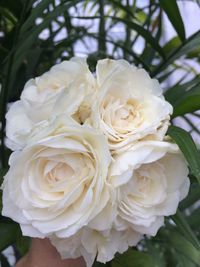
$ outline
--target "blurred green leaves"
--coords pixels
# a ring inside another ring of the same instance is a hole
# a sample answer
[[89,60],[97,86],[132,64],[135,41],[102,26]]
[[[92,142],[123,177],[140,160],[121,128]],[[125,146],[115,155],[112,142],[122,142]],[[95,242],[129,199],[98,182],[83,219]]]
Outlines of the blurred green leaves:
[[166,239],[168,242],[169,247],[171,245],[175,250],[177,252],[184,256],[194,264],[197,266],[199,265],[200,259],[200,250],[196,248],[181,234],[176,231],[170,231],[172,232],[167,232],[165,233]]
[[[178,1],[172,0],[150,0],[145,4],[138,0],[130,1],[106,0],[102,1],[60,0],[44,0],[40,1],[32,0],[0,0],[0,61],[0,82],[2,86],[0,97],[1,143],[0,184],[6,172],[8,158],[10,153],[5,146],[5,115],[9,103],[18,100],[26,80],[39,75],[61,60],[68,59],[75,54],[82,54],[82,50],[76,48],[81,46],[83,50],[88,56],[88,61],[92,70],[98,59],[104,57],[117,58],[126,58],[132,63],[147,70],[151,76],[160,80],[161,87],[165,88],[165,97],[172,104],[174,111],[172,118],[180,116],[185,119],[187,113],[194,113],[199,122],[200,116],[197,112],[200,108],[200,78],[193,66],[189,64],[191,59],[199,66],[200,60],[200,30],[186,38],[184,23],[185,19],[180,13]],[[200,198],[200,158],[198,149],[189,133],[178,127],[170,126],[168,133],[181,149],[189,165],[190,170],[191,186],[189,194],[186,199],[182,201],[179,212],[172,217],[167,219],[165,227],[161,229],[155,238],[145,238],[139,246],[140,250],[136,249],[131,249],[123,255],[117,255],[116,259],[106,265],[95,263],[95,267],[99,266],[116,267],[147,267],[192,267],[199,266],[200,258],[199,244],[200,236],[200,219],[198,202]],[[22,237],[20,227],[1,215],[0,220],[0,251],[12,244],[20,256],[25,254],[29,246],[30,238]],[[167,42],[163,39],[164,34],[163,13],[167,16],[177,35]],[[197,127],[188,116],[186,122],[192,127],[191,131],[199,134]],[[1,252],[0,259],[2,267],[6,267],[10,265]],[[180,81],[170,82],[176,73],[181,73]],[[120,27],[120,32],[116,33],[116,27]],[[199,8],[197,2],[193,1],[194,5]],[[46,36],[41,37],[43,32],[47,32]]]
[[6,256],[1,253],[0,254],[0,259],[1,267],[10,267],[10,265],[6,257]]
[[174,28],[178,34],[181,40],[184,41],[185,39],[185,30],[181,15],[180,14],[179,8],[177,4],[176,0],[170,0],[172,1],[164,0],[159,0],[160,5],[163,9],[167,15],[170,21],[174,27]]
[[199,250],[199,254],[200,252],[200,243],[196,236],[192,230],[186,219],[182,213],[178,210],[176,214],[173,216],[172,217],[173,220],[176,224],[179,229],[182,233],[193,245],[193,246]]
[[[179,46],[174,50],[174,48],[172,51],[168,56],[165,61],[163,61],[157,66],[155,68],[152,73],[152,76],[155,76],[159,74],[160,72],[165,70],[170,64],[174,63],[175,60],[179,59],[183,56],[186,57],[190,55],[191,55],[192,52],[197,50],[198,48],[199,50],[200,36],[200,31],[198,31],[192,35],[187,39]],[[194,58],[198,56],[194,54]]]
[[17,236],[20,230],[18,225],[14,223],[3,222],[1,223],[0,224],[0,237],[1,235],[0,244],[0,251],[4,250],[6,248],[10,245],[11,245],[16,242]]
[[179,127],[174,126],[170,126],[168,130],[168,133],[172,138],[178,145],[180,149],[183,153],[189,165],[191,172],[197,179],[200,184],[200,154],[190,134],[183,129]]
[[143,252],[138,251],[131,249],[128,250],[128,251],[121,255],[117,255],[113,262],[112,267],[124,267],[122,266],[131,267],[133,266],[138,267],[158,267],[158,265],[156,263],[156,259],[151,256],[150,254]]
[[198,74],[196,77],[189,81],[185,83],[176,85],[168,90],[167,91],[165,95],[166,99],[167,100],[173,105],[174,109],[173,115],[171,116],[175,117],[183,115],[189,113],[191,113],[200,109],[200,77]]

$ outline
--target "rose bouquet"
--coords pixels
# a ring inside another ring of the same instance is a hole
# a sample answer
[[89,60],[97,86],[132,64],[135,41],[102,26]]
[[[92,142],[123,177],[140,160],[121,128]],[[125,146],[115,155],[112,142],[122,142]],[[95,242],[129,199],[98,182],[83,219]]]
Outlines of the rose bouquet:
[[151,79],[145,70],[136,68],[123,60],[113,60],[107,59],[98,61],[95,76],[90,72],[85,60],[80,58],[73,58],[69,61],[65,61],[51,68],[51,70],[41,76],[27,82],[20,99],[12,105],[7,114],[7,145],[13,152],[9,160],[10,168],[4,179],[3,188],[3,215],[11,218],[19,223],[23,234],[30,237],[49,238],[63,258],[76,258],[83,255],[88,267],[92,266],[95,259],[104,263],[111,260],[117,252],[122,253],[127,250],[129,246],[136,246],[145,234],[155,236],[158,230],[164,223],[164,216],[175,214],[179,203],[188,193],[189,188],[188,169],[186,162],[177,145],[172,142],[166,134],[172,112],[172,106],[164,99],[161,89],[157,80]]

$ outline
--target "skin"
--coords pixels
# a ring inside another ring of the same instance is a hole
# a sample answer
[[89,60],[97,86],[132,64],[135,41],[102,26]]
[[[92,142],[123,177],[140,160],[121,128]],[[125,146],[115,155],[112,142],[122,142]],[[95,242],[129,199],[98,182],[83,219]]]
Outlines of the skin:
[[83,258],[73,259],[68,259],[62,260],[59,254],[55,248],[53,247],[48,239],[41,239],[35,238],[33,239],[32,240],[32,244],[30,250],[27,255],[20,260],[16,265],[16,267],[51,267],[49,266],[58,267],[84,267],[86,266],[84,261]]

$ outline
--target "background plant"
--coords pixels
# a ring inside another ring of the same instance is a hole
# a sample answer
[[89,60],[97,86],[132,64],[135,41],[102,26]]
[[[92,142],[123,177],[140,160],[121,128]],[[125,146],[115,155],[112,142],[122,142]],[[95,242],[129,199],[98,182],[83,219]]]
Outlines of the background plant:
[[[122,255],[117,255],[115,259],[106,265],[114,267],[191,267],[200,266],[200,217],[199,212],[200,186],[200,154],[190,134],[186,131],[173,125],[177,117],[181,118],[190,128],[192,133],[196,136],[200,134],[195,122],[199,121],[200,97],[200,77],[197,70],[190,64],[191,60],[199,66],[200,58],[200,31],[186,38],[184,25],[177,2],[173,0],[149,0],[145,6],[141,7],[141,0],[126,0],[122,1],[116,0],[95,0],[91,1],[71,0],[0,0],[0,80],[1,85],[0,106],[0,118],[1,122],[0,135],[0,151],[1,155],[0,170],[0,182],[8,167],[8,158],[10,153],[5,144],[5,114],[9,104],[19,99],[21,92],[26,81],[32,77],[40,75],[56,63],[73,56],[83,54],[81,48],[88,57],[88,63],[93,71],[98,59],[108,57],[117,59],[124,58],[137,66],[145,68],[151,75],[159,80],[164,91],[166,99],[174,106],[174,112],[168,133],[177,143],[187,159],[190,168],[191,188],[188,197],[182,202],[176,215],[166,219],[165,225],[154,239],[146,237],[136,248],[130,250]],[[29,246],[29,238],[22,237],[19,226],[7,218],[0,216],[0,260],[2,267],[11,266],[2,251],[11,245],[17,260],[25,254]],[[163,41],[163,14],[167,16],[177,34],[176,36],[167,42]],[[173,83],[170,78],[179,71],[179,79]],[[117,27],[121,27],[121,33],[117,35],[114,31]],[[200,8],[199,2],[195,0],[196,8]],[[95,266],[102,266],[96,262]]]

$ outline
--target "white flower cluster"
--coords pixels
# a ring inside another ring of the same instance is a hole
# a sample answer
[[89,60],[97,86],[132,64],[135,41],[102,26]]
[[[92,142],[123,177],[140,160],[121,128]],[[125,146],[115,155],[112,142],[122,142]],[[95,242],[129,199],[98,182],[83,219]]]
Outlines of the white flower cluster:
[[164,216],[175,214],[178,204],[187,195],[189,188],[188,170],[186,162],[177,145],[166,140],[165,136],[169,123],[172,107],[164,98],[157,80],[151,79],[145,70],[136,68],[123,60],[113,60],[107,59],[98,61],[95,77],[89,70],[85,60],[80,58],[74,58],[55,66],[49,71],[41,76],[27,82],[20,99],[12,105],[7,114],[7,144],[14,151],[10,158],[10,167],[3,184],[3,215],[7,216],[20,223],[23,234],[28,236],[43,238],[48,237],[59,252],[63,258],[76,258],[83,255],[88,267],[92,266],[94,260],[105,263],[113,258],[116,252],[122,253],[127,250],[129,246],[135,246],[145,233],[153,237],[164,223]]

